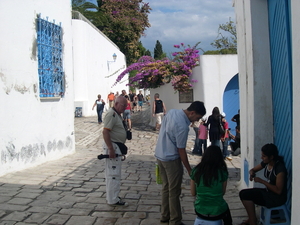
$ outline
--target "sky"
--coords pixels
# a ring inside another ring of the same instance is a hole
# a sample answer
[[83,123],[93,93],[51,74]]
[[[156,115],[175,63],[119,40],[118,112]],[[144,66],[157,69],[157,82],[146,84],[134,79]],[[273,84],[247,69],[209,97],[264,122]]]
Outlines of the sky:
[[218,28],[220,24],[224,24],[229,21],[229,18],[235,22],[235,17],[234,8],[232,5],[232,0],[151,0],[144,0],[145,3],[149,2],[150,7],[152,8],[151,12],[148,16],[151,27],[145,31],[145,37],[141,37],[141,42],[146,49],[149,49],[153,56],[154,49],[157,39],[162,44],[163,50],[168,55],[172,52],[179,51],[172,46],[182,44],[193,46],[198,42],[202,42],[198,46],[205,51],[210,50],[217,50],[209,44],[216,39],[218,34]]

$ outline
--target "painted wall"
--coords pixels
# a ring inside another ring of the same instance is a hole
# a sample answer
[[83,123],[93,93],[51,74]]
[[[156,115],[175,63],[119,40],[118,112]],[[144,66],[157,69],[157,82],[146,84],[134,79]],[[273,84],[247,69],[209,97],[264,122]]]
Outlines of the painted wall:
[[[115,94],[117,90],[121,93],[121,89],[129,90],[127,85],[128,76],[123,78],[121,83],[118,83],[116,86],[112,87],[116,80],[118,75],[124,70],[126,69],[126,60],[124,55],[115,44],[110,41],[104,34],[83,20],[72,19],[73,37],[74,65],[74,81],[75,107],[82,107],[83,116],[90,116],[97,115],[96,108],[92,112],[92,107],[99,93],[106,102],[107,97],[111,89]],[[117,56],[116,62],[113,60],[113,56],[114,52]]]
[[[193,92],[194,96],[194,101],[203,101],[207,110],[206,116],[211,115],[212,109],[217,105],[222,113],[223,107],[223,94],[227,84],[231,79],[235,75],[238,73],[238,66],[237,55],[200,55],[200,66],[194,68],[192,78],[198,80],[198,82],[194,84]],[[159,88],[151,90],[151,98],[153,102],[154,93],[159,93],[161,98],[164,102],[166,106],[167,110],[172,109],[186,109],[191,103],[179,103],[179,93],[175,93],[170,83]],[[155,124],[155,121],[152,119],[151,125]]]
[[[32,166],[70,154],[75,151],[74,130],[74,115],[73,111],[74,105],[73,85],[72,48],[71,10],[70,1],[52,0],[54,1],[28,0],[19,1],[17,0],[0,0],[0,28],[1,32],[0,45],[0,103],[1,107],[0,116],[0,175]],[[66,82],[66,87],[65,96],[58,100],[42,101],[39,96],[39,84],[37,59],[36,32],[36,22],[37,14],[41,14],[42,19],[48,17],[50,22],[54,20],[57,25],[61,22],[63,30],[63,67],[65,72]]]
[[292,48],[293,54],[292,52],[293,62],[293,163],[292,161],[293,167],[292,192],[292,208],[291,212],[292,216],[291,220],[291,224],[298,224],[300,220],[299,207],[300,209],[300,194],[298,190],[300,183],[300,178],[298,175],[298,171],[300,170],[299,157],[300,159],[299,142],[298,142],[300,135],[300,129],[299,131],[300,123],[299,113],[300,111],[300,100],[299,96],[300,90],[300,78],[299,74],[300,68],[300,52],[297,50],[300,49],[300,30],[298,29],[299,25],[300,17],[300,1],[296,0],[291,0],[291,13],[292,35]]
[[253,182],[249,183],[248,174],[248,170],[259,163],[261,154],[260,149],[265,144],[273,141],[273,129],[269,128],[273,126],[271,80],[269,39],[267,11],[267,1],[254,0],[246,1],[235,1],[235,7],[237,26],[238,52],[239,68],[240,106],[241,130],[241,157],[242,163],[241,180],[241,184],[240,188],[253,187]]

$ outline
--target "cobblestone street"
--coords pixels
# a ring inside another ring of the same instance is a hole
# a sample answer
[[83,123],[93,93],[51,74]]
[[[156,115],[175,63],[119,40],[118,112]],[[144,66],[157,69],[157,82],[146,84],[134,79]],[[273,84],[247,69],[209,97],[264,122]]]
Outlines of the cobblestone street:
[[[75,129],[76,153],[58,160],[45,163],[39,166],[6,175],[0,178],[0,225],[50,224],[79,225],[159,225],[160,211],[160,192],[161,186],[156,184],[154,150],[158,133],[149,126],[150,111],[149,106],[144,106],[142,112],[136,112],[132,115],[133,129],[133,137],[131,141],[127,141],[128,151],[127,159],[123,162],[122,181],[120,196],[130,205],[125,208],[106,205],[105,193],[104,160],[97,160],[97,155],[102,153],[102,133],[103,125],[98,125],[96,117],[75,118]],[[246,213],[238,197],[237,183],[240,175],[240,157],[233,157],[233,161],[226,161],[229,171],[229,178],[228,187],[225,197],[229,205],[235,225],[245,219]],[[181,196],[183,216],[183,222],[188,225],[194,224],[195,215],[193,207],[194,198],[190,195],[189,184],[189,178],[185,170]],[[189,154],[189,159],[192,166],[196,165],[201,157]],[[194,136],[190,135],[188,142],[187,149],[192,148]]]

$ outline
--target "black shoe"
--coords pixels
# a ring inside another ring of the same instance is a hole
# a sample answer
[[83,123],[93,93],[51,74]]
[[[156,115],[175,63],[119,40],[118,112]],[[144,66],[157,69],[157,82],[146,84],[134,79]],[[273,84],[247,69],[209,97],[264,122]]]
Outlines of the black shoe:
[[111,206],[120,206],[127,207],[128,205],[128,203],[123,201],[120,197],[119,200],[117,203],[113,204],[108,204]]
[[170,221],[168,220],[160,220],[160,223],[168,223]]

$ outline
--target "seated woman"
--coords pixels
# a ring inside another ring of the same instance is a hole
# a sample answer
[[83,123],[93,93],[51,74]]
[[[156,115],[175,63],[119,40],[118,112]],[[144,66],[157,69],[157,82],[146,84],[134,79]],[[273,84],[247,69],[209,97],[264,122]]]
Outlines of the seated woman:
[[[227,182],[228,176],[228,170],[223,158],[223,154],[218,146],[209,146],[205,152],[200,163],[194,168],[191,173],[191,194],[195,196],[196,195],[195,207],[195,211],[198,217],[198,218],[211,221],[221,220],[222,219],[225,225],[232,225],[232,219],[229,208],[226,202],[223,197],[226,191]],[[196,225],[197,218],[195,222]]]
[[[267,144],[262,147],[261,152],[261,156],[262,162],[258,165],[253,168],[249,171],[250,177],[250,181],[258,182],[266,186],[266,188],[253,188],[241,190],[239,194],[241,200],[247,212],[249,219],[241,223],[241,225],[257,225],[257,220],[255,210],[255,204],[269,208],[276,207],[285,204],[287,197],[287,171],[283,161],[282,157],[278,155],[278,150],[275,144]],[[258,171],[262,170],[264,168],[264,175],[267,181],[255,176]]]

